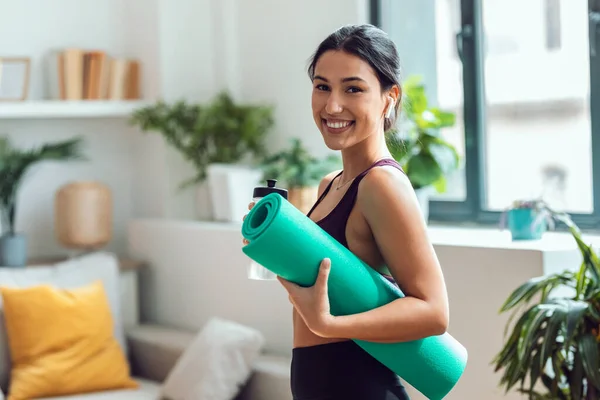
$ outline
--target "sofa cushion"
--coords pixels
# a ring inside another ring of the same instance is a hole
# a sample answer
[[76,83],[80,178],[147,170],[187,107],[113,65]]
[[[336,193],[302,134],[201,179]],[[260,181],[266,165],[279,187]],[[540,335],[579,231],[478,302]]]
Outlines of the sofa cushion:
[[160,399],[160,386],[158,383],[147,380],[136,378],[139,388],[135,389],[111,390],[93,393],[66,396],[52,397],[47,397],[42,400],[156,400]]
[[9,399],[22,400],[41,397],[72,394],[113,389],[137,388],[137,384],[130,378],[128,362],[121,347],[114,337],[112,317],[102,282],[98,281],[80,288],[62,289],[46,284],[23,288],[0,287],[4,309],[5,322],[12,360],[11,381],[9,387]]
[[253,364],[260,354],[265,342],[263,335],[255,329],[230,321],[218,318],[211,318],[182,354],[166,379],[163,385],[162,395],[167,399],[176,400],[192,399],[197,400],[230,400],[237,396],[241,388],[247,381],[252,372]]
[[176,363],[179,358],[195,337],[195,333],[188,331],[164,326],[149,324],[144,324],[140,325],[127,327],[127,331],[128,346],[130,350],[130,362],[132,370],[135,375],[159,382],[163,382]]
[[[89,284],[97,280],[102,281],[107,295],[114,324],[113,333],[123,350],[127,354],[125,335],[121,318],[119,269],[117,257],[112,254],[103,252],[98,252],[52,265],[21,268],[0,268],[0,286],[24,288],[46,283],[59,288],[73,288]],[[10,356],[3,316],[0,320],[0,387],[6,391],[9,380],[11,367]],[[0,314],[2,304],[0,299]]]

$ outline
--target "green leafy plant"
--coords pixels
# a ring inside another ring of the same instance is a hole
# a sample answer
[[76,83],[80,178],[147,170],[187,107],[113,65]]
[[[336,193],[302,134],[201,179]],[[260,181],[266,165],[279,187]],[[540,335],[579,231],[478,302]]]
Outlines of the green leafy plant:
[[[578,228],[566,213],[553,212],[553,217],[567,226],[582,256],[582,263],[577,271],[566,271],[531,279],[516,288],[508,297],[500,309],[501,313],[514,310],[506,326],[504,346],[493,360],[496,372],[503,370],[500,384],[508,391],[515,386],[530,399],[591,400],[600,398],[600,356],[599,352],[600,300],[600,260],[591,245],[585,243]],[[516,322],[512,323],[518,315]]]
[[81,151],[82,138],[74,138],[69,140],[43,145],[37,148],[27,150],[23,150],[13,146],[8,137],[0,137],[0,215],[2,226],[3,234],[15,235],[15,223],[17,199],[19,190],[30,169],[35,165],[45,161],[64,161],[81,160],[85,159]]
[[273,107],[267,105],[237,104],[226,91],[220,93],[207,105],[189,103],[183,100],[168,104],[161,100],[152,105],[134,111],[129,123],[140,127],[145,132],[159,132],[169,144],[179,152],[185,160],[191,163],[196,169],[196,175],[181,184],[181,188],[206,180],[208,165],[215,163],[224,163],[231,164],[241,162],[252,163],[266,155],[265,139],[274,124]]
[[331,155],[321,158],[314,157],[303,145],[300,139],[294,137],[291,141],[290,147],[275,154],[269,156],[264,159],[261,166],[263,170],[264,179],[277,179],[289,188],[301,188],[314,186],[318,185],[321,179],[327,174],[341,166],[341,160],[335,155]]
[[441,136],[441,129],[455,126],[455,114],[429,105],[424,84],[421,75],[408,76],[403,85],[403,106],[398,125],[402,129],[393,129],[385,133],[388,147],[394,158],[402,165],[414,188],[418,189],[433,185],[439,194],[446,191],[446,176],[451,172],[459,167],[460,157],[455,147]]

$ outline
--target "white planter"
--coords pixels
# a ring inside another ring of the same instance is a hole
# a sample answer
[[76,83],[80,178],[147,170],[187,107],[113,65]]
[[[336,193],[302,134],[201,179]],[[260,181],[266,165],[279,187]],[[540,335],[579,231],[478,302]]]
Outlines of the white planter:
[[419,204],[423,218],[427,223],[429,216],[429,204],[430,198],[435,189],[431,186],[427,186],[416,190],[415,191]]
[[254,187],[260,184],[262,173],[260,170],[238,165],[230,164],[213,164],[209,166],[207,180],[212,206],[212,213],[214,221],[231,222],[241,222],[244,216],[248,211],[248,205],[252,198]]

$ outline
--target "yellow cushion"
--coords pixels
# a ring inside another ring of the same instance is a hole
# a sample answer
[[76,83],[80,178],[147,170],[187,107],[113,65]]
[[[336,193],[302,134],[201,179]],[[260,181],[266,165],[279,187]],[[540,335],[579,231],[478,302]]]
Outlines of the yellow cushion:
[[84,287],[69,290],[43,285],[26,288],[0,288],[4,304],[4,315],[12,363],[8,400],[22,400],[34,398],[86,393],[103,390],[137,388],[138,384],[132,379],[126,357],[113,335],[113,322],[108,300],[100,280]]

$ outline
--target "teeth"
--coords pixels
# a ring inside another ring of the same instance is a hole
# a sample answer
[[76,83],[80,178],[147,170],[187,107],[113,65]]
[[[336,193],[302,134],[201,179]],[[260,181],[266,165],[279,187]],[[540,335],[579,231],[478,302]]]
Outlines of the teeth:
[[327,121],[326,123],[328,127],[336,129],[340,129],[346,127],[351,124],[351,121],[337,122],[333,122]]

